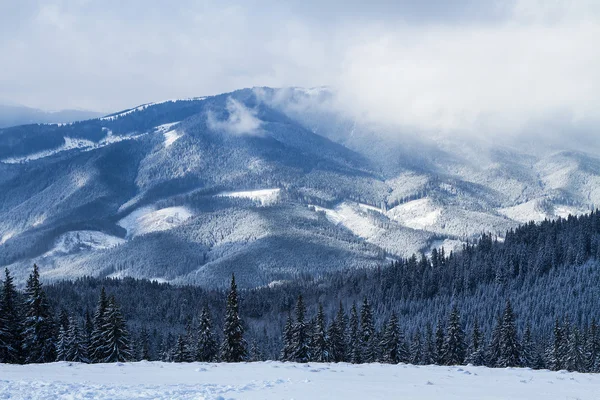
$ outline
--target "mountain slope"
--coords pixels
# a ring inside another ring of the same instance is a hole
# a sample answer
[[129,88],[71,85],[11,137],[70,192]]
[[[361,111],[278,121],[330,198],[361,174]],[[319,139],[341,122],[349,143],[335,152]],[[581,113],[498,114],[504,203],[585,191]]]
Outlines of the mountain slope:
[[473,142],[462,146],[454,142],[392,136],[383,129],[340,116],[324,103],[333,94],[325,89],[318,90],[261,88],[241,90],[223,95],[147,104],[101,118],[64,125],[31,125],[0,129],[0,265],[10,267],[17,278],[23,280],[32,262],[38,262],[45,279],[60,279],[89,274],[100,276],[128,276],[202,285],[221,285],[230,272],[236,272],[243,286],[264,285],[303,274],[317,275],[325,271],[375,266],[389,257],[404,257],[442,245],[455,249],[486,231],[500,236],[520,222],[584,212],[600,202],[600,158],[570,151],[540,155]]

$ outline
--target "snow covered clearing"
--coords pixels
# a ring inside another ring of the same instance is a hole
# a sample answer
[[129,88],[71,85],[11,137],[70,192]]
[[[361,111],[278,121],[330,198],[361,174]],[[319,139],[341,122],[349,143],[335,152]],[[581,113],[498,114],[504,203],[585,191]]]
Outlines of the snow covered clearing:
[[231,192],[226,192],[218,194],[217,196],[224,197],[241,198],[245,198],[250,199],[256,201],[262,205],[269,205],[274,203],[278,200],[280,192],[279,187],[274,189],[265,189],[245,191]]
[[426,198],[414,200],[395,207],[387,212],[387,216],[404,226],[415,229],[427,230],[433,226],[438,220],[442,213],[442,209],[436,206],[431,199]]
[[165,139],[164,144],[165,148],[167,148],[171,146],[174,142],[183,136],[183,134],[176,130],[165,131],[164,134]]
[[368,365],[266,362],[233,364],[141,362],[137,363],[97,364],[90,365],[61,362],[51,364],[17,365],[0,364],[0,398],[21,399],[93,398],[98,399],[203,399],[207,400],[242,399],[334,399],[357,400],[361,399],[480,400],[508,399],[515,400],[563,400],[568,399],[597,400],[600,392],[600,375],[523,369],[491,369],[483,367],[452,367],[372,364]]
[[88,231],[84,230],[80,231],[70,231],[58,237],[53,248],[43,256],[51,256],[59,254],[69,254],[79,250],[105,250],[125,243],[124,239],[97,231]]
[[157,210],[150,206],[137,209],[119,221],[118,225],[126,229],[128,237],[138,236],[152,232],[168,230],[182,224],[194,214],[188,208],[180,206],[164,208]]
[[360,210],[364,207],[356,206],[352,203],[345,202],[340,204],[333,209],[329,209],[317,206],[314,206],[315,210],[324,212],[327,218],[334,224],[340,224],[347,228],[355,235],[365,239],[373,239],[379,234],[383,233],[384,229],[377,226],[365,215],[361,214]]

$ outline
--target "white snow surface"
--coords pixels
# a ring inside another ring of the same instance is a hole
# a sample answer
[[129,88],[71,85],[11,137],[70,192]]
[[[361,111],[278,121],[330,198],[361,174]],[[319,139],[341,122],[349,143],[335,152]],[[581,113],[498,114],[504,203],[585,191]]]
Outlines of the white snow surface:
[[153,232],[168,230],[183,224],[186,220],[193,216],[193,212],[186,207],[180,206],[170,207],[157,210],[154,206],[148,206],[137,209],[119,221],[118,225],[126,229],[128,237],[138,236]]
[[61,235],[55,242],[54,247],[43,256],[51,256],[59,254],[69,254],[75,251],[83,249],[90,250],[105,250],[125,243],[124,239],[101,232],[97,231],[81,230],[83,231],[71,231]]
[[224,192],[217,195],[222,197],[245,198],[253,200],[263,205],[269,205],[274,203],[278,200],[280,192],[280,188],[275,188],[273,189],[264,189],[244,191],[230,192]]
[[391,219],[395,220],[404,226],[415,229],[428,230],[437,222],[442,213],[442,209],[434,204],[432,200],[428,198],[424,198],[422,199],[414,200],[397,206],[388,211],[387,214]]
[[165,148],[166,148],[170,147],[173,143],[183,136],[183,134],[176,130],[171,130],[163,133],[165,138],[164,144]]
[[379,227],[370,220],[367,216],[360,212],[367,209],[380,211],[370,206],[348,202],[343,202],[335,207],[334,209],[329,209],[317,206],[314,206],[315,210],[324,212],[327,218],[334,224],[341,224],[357,236],[369,240],[374,238],[385,231],[384,229]]
[[468,366],[458,367],[367,364],[360,365],[311,363],[303,364],[272,362],[244,363],[236,364],[142,362],[135,363],[95,364],[90,365],[62,362],[49,364],[15,365],[0,364],[0,398],[21,399],[187,399],[212,400],[239,399],[265,400],[276,399],[316,400],[327,399],[361,400],[368,399],[462,400],[563,400],[568,399],[597,400],[600,392],[600,374],[588,374],[511,368],[501,369]]

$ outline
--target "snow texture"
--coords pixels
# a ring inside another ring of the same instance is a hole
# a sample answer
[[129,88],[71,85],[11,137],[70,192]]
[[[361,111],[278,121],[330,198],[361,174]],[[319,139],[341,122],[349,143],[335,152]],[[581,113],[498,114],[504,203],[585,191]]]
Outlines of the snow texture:
[[280,189],[276,188],[277,189],[267,189],[244,191],[230,192],[226,192],[218,194],[217,196],[237,198],[245,198],[253,200],[262,205],[268,205],[276,203],[279,197]]
[[128,237],[138,236],[153,232],[169,230],[182,224],[188,219],[194,215],[188,208],[179,206],[175,207],[170,207],[157,210],[152,206],[148,206],[137,209],[119,221],[118,225],[126,229]]
[[213,400],[236,399],[344,399],[349,400],[370,399],[469,400],[473,399],[552,400],[567,399],[596,400],[600,391],[600,375],[511,368],[501,369],[467,366],[457,367],[366,364],[360,365],[342,364],[303,364],[272,362],[229,364],[144,362],[88,365],[75,363],[60,362],[51,364],[19,365],[0,364],[0,397],[14,399],[79,399],[83,398],[106,399],[198,399]]

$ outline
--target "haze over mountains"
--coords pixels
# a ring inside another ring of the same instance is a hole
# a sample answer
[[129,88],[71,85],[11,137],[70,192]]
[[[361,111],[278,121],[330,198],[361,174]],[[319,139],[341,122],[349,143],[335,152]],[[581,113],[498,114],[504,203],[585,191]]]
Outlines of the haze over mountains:
[[488,142],[472,137],[444,135],[434,138],[347,116],[335,106],[335,93],[327,88],[254,88],[214,96],[147,104],[105,117],[64,125],[31,125],[0,129],[0,266],[8,266],[17,278],[23,281],[33,262],[37,262],[45,279],[52,280],[88,275],[121,277],[128,276],[204,286],[221,286],[234,271],[240,285],[248,287],[272,284],[303,274],[380,265],[392,258],[405,257],[437,247],[452,250],[488,231],[502,238],[506,231],[522,223],[583,213],[600,205],[600,156],[549,142],[534,147]]
[[4,128],[19,125],[39,123],[66,123],[100,117],[102,113],[80,110],[64,110],[53,112],[49,112],[33,108],[17,105],[0,104],[0,128]]

